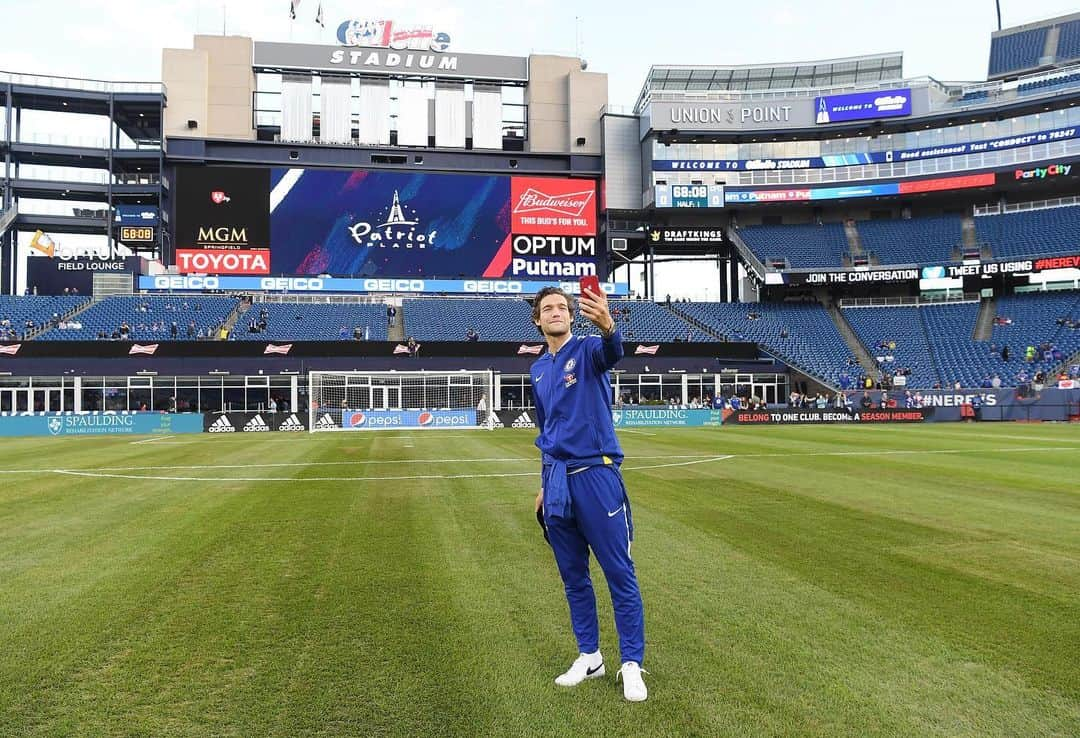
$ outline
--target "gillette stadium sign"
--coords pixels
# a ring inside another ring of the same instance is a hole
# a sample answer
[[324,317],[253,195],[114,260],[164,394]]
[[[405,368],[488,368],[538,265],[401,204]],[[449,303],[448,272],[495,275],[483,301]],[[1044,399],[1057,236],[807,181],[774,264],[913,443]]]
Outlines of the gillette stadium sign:
[[[388,41],[386,46],[372,45],[337,47],[324,45],[258,41],[254,42],[253,65],[256,69],[272,69],[310,73],[314,71],[328,71],[342,73],[395,76],[420,73],[437,78],[521,81],[528,81],[528,59],[524,57],[470,54],[443,54],[450,38],[442,33],[424,37],[405,38]],[[426,44],[427,48],[413,48],[410,43],[421,45]]]

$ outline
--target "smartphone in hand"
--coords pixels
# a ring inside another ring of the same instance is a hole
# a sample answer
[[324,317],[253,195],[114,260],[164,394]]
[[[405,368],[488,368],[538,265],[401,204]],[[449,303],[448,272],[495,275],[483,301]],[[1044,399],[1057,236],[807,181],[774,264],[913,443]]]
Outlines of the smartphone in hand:
[[596,297],[603,293],[600,285],[599,278],[595,275],[587,275],[579,278],[579,284],[580,292],[583,296],[587,291]]

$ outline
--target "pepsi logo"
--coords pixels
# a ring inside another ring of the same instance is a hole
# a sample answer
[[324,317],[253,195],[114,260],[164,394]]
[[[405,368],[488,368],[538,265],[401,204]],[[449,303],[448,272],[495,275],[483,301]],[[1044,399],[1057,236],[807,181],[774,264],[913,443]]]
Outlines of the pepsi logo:
[[354,427],[363,425],[366,420],[365,414],[361,412],[357,412],[351,417],[350,422],[350,426]]
[[422,412],[419,417],[418,421],[421,426],[426,426],[432,424],[434,420],[434,416],[429,412]]

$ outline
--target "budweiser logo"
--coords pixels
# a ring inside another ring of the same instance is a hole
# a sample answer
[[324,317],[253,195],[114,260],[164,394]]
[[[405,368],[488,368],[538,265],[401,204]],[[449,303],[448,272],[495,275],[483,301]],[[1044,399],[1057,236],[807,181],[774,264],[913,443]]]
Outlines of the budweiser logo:
[[12,345],[0,346],[0,354],[11,355],[16,355],[21,347],[21,344],[10,344]]
[[659,346],[657,345],[645,346],[647,345],[638,345],[635,350],[635,355],[639,355],[643,354],[654,355],[658,352]]
[[133,344],[129,350],[129,355],[135,355],[139,354],[146,355],[153,355],[158,348],[158,344],[151,344],[147,345]]
[[521,355],[525,354],[538,355],[542,352],[542,345],[529,346],[522,344],[517,351],[517,354]]
[[558,214],[581,217],[594,195],[594,189],[589,189],[578,192],[550,195],[534,188],[529,188],[519,196],[519,199],[513,210],[514,213],[524,213],[542,211],[549,211]]
[[276,344],[268,344],[264,349],[264,354],[274,354],[287,355],[290,351],[292,347],[292,344],[275,345]]

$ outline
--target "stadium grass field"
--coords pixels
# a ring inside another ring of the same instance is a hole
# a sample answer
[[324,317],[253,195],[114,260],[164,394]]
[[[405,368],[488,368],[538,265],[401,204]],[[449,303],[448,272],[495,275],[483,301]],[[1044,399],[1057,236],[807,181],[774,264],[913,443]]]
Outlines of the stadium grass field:
[[629,705],[613,679],[618,657],[607,589],[595,571],[608,676],[567,691],[551,682],[576,656],[560,580],[531,512],[538,481],[532,431],[193,436],[152,439],[7,439],[0,467],[0,735],[367,736],[960,735],[1077,736],[1080,728],[1080,426],[1002,424],[856,427],[779,427],[623,432],[625,469],[637,530],[634,552],[646,606],[649,701]]

